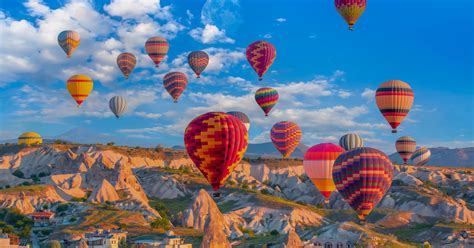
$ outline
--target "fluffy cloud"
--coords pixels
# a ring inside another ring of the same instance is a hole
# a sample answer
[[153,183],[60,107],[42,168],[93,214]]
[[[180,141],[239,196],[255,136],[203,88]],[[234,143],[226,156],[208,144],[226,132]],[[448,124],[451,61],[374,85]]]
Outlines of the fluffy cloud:
[[281,18],[277,18],[276,21],[280,23],[286,22],[288,20],[284,18],[279,17]]
[[190,31],[189,34],[195,40],[204,44],[223,43],[230,43],[232,44],[236,41],[226,36],[225,31],[226,30],[220,30],[217,26],[210,24],[206,24],[204,28],[197,28]]
[[104,10],[108,12],[111,16],[119,16],[125,19],[130,18],[138,19],[148,14],[154,14],[161,10],[160,4],[160,0],[112,0],[109,5],[104,5]]
[[373,100],[375,95],[375,90],[369,89],[370,88],[365,88],[363,92],[361,93],[361,97],[362,97],[368,100]]

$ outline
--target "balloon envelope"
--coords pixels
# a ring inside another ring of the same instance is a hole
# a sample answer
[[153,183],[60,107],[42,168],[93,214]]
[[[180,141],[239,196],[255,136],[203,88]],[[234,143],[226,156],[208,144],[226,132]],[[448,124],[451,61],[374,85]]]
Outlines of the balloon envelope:
[[250,120],[248,116],[244,113],[239,111],[231,111],[226,113],[229,114],[237,118],[242,121],[242,122],[245,126],[247,130],[248,131],[250,127]]
[[40,135],[40,134],[33,132],[25,132],[18,137],[18,144],[32,145],[33,144],[42,144],[43,141]]
[[329,143],[324,143],[313,146],[307,150],[304,156],[304,162],[303,160],[304,169],[307,175],[316,187],[324,197],[327,204],[331,193],[335,190],[335,186],[332,175],[333,167],[334,162],[339,155],[344,152],[344,149],[336,145]]
[[186,150],[191,159],[207,180],[215,190],[219,189],[223,185],[234,169],[243,157],[248,145],[248,135],[245,127],[240,120],[233,116],[222,112],[210,112],[199,116],[190,122],[185,131],[184,139]]
[[263,76],[273,63],[276,57],[276,50],[274,46],[270,43],[265,41],[256,41],[248,46],[246,50],[246,56],[249,63],[258,75],[261,81]]
[[396,140],[396,149],[398,153],[403,160],[406,165],[407,162],[415,151],[416,149],[416,141],[412,138],[408,136],[403,136]]
[[126,110],[127,108],[127,102],[125,98],[121,96],[115,96],[111,98],[109,102],[109,107],[110,109],[114,114],[118,119]]
[[131,72],[132,72],[136,65],[136,57],[131,53],[121,53],[117,58],[117,64],[119,68],[125,77],[127,80],[129,76]]
[[394,168],[388,157],[382,152],[376,149],[367,147],[361,147],[342,153],[336,160],[333,169],[333,176],[334,182],[338,191],[346,201],[358,214],[360,220],[364,221],[366,217],[380,201],[390,187],[393,177]]
[[209,62],[209,57],[207,53],[203,51],[192,51],[188,56],[188,63],[197,76],[197,78],[200,78],[200,75],[204,70],[207,66]]
[[376,102],[380,111],[392,128],[392,133],[396,133],[398,131],[396,129],[404,119],[406,117],[412,106],[414,98],[413,92],[410,86],[406,83],[402,81],[398,80],[391,80],[387,81],[380,85],[376,92]]
[[76,32],[71,30],[66,30],[61,32],[58,36],[58,42],[61,48],[63,49],[67,56],[69,59],[80,44],[80,37],[79,33]]
[[255,95],[255,99],[257,103],[265,113],[265,116],[268,116],[269,113],[276,104],[278,102],[279,96],[278,92],[275,89],[267,87],[265,87],[257,90]]
[[363,147],[364,145],[363,140],[358,134],[352,133],[348,133],[350,134],[346,134],[340,138],[339,142],[339,146],[345,149],[346,150],[350,150],[359,147]]
[[93,82],[91,78],[85,75],[78,74],[70,77],[67,82],[67,87],[68,91],[77,103],[79,107],[86,99],[93,89]]
[[414,165],[425,165],[429,160],[431,155],[431,151],[427,148],[426,147],[423,147],[419,148],[413,153],[411,158],[413,162]]
[[146,41],[145,46],[146,53],[147,53],[154,63],[157,68],[159,64],[167,54],[169,49],[169,45],[166,39],[161,37],[151,37]]
[[282,154],[283,158],[289,157],[296,148],[300,143],[302,132],[299,126],[295,123],[287,121],[283,121],[275,124],[273,126],[270,133],[270,137],[277,150]]
[[188,82],[187,76],[183,73],[179,72],[171,72],[167,74],[166,74],[163,79],[163,84],[168,93],[172,96],[174,102],[177,102],[179,98],[185,89],[186,89]]
[[365,10],[366,6],[366,0],[335,0],[335,4],[336,8],[339,13],[346,21],[349,26],[349,30],[353,30],[353,26],[356,22],[358,18],[362,15]]

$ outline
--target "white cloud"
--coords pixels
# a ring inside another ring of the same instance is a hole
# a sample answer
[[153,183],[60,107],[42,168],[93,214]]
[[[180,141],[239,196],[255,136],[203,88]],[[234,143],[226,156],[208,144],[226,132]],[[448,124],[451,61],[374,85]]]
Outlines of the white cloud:
[[194,15],[192,13],[188,8],[186,11],[186,13],[188,20],[189,25],[194,18]]
[[309,35],[308,38],[312,39],[316,39],[317,37],[317,35],[315,34],[311,34],[313,35]]
[[160,118],[162,115],[163,114],[155,113],[150,113],[137,111],[133,113],[135,114],[135,115],[140,117],[154,119]]
[[339,90],[338,93],[338,95],[339,97],[345,99],[343,98],[347,98],[351,96],[352,94],[351,92],[343,90]]
[[189,34],[192,38],[204,44],[223,43],[230,43],[232,44],[236,41],[226,36],[225,31],[226,30],[220,30],[217,26],[210,24],[206,24],[204,28],[196,28],[190,31]]
[[280,23],[286,22],[288,20],[284,18],[279,17],[281,18],[277,18],[276,21]]
[[40,0],[28,0],[25,4],[24,2],[25,8],[26,6],[28,10],[31,15],[36,16],[41,16],[46,14],[51,11],[50,10],[48,6],[44,5],[44,3]]
[[361,97],[362,97],[368,100],[373,100],[375,96],[375,90],[369,89],[370,88],[365,88],[363,92],[361,93]]
[[157,13],[160,8],[160,0],[112,0],[109,5],[104,5],[104,10],[113,16],[119,16],[125,19],[134,18],[140,18],[144,16],[144,15]]
[[269,39],[273,37],[272,36],[270,33],[268,33],[263,36],[265,39]]

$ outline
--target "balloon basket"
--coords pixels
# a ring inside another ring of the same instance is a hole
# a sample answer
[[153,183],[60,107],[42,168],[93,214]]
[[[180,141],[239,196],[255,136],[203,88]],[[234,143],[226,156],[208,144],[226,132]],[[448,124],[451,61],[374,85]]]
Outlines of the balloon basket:
[[213,192],[212,195],[213,198],[221,198],[222,197],[222,193],[220,192]]
[[393,128],[392,133],[397,133],[397,131],[398,130],[394,129]]

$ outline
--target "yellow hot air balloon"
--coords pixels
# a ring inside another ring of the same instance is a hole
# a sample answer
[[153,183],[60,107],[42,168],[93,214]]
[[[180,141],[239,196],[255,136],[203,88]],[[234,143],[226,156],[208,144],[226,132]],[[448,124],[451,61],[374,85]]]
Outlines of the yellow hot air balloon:
[[72,96],[79,106],[81,105],[92,91],[93,89],[93,82],[91,78],[85,75],[77,74],[78,75],[74,75],[68,79],[67,84],[67,88],[71,96]]
[[32,132],[26,132],[22,134],[21,134],[18,139],[18,144],[32,145],[33,144],[42,144],[43,141],[41,137],[38,133]]

